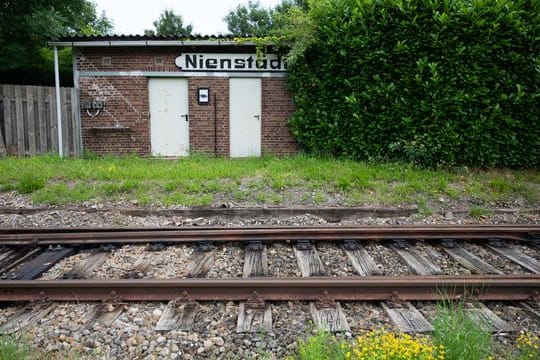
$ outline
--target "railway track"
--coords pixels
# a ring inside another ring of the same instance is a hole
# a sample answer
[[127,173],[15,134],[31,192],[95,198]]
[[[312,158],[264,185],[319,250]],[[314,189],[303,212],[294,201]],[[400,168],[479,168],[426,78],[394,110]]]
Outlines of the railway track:
[[[340,302],[378,301],[398,328],[404,331],[428,331],[432,327],[411,302],[456,299],[473,303],[489,301],[511,301],[523,307],[533,317],[539,317],[538,304],[540,300],[540,225],[503,225],[495,226],[311,227],[140,229],[5,229],[0,231],[0,265],[2,276],[0,283],[0,302],[23,302],[31,304],[33,314],[20,319],[21,314],[7,321],[0,331],[7,332],[40,318],[54,302],[101,302],[114,311],[96,310],[91,317],[95,320],[110,315],[127,302],[156,301],[170,302],[156,327],[169,330],[175,326],[188,329],[193,325],[200,302],[215,301],[239,301],[237,332],[250,332],[262,324],[271,331],[271,303],[286,301],[304,301],[310,303],[310,311],[315,323],[335,331],[349,330]],[[512,328],[486,307],[480,304],[473,309],[497,331]],[[220,258],[227,266],[236,261],[241,270],[231,275],[207,277]],[[152,269],[171,264],[183,269],[160,278],[152,275]],[[282,266],[297,265],[294,272],[279,272],[272,269],[278,255],[282,257]],[[117,252],[126,258],[123,271],[115,273],[114,266]],[[95,278],[96,268],[110,268],[108,275]],[[332,271],[341,267],[348,267],[348,271]]]

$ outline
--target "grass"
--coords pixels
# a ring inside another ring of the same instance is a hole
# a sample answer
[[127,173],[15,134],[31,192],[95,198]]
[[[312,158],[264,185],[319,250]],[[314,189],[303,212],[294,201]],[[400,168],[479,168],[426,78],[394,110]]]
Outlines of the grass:
[[504,205],[536,207],[540,205],[540,171],[534,170],[429,170],[402,163],[370,163],[316,158],[303,155],[283,158],[268,157],[240,159],[212,158],[197,155],[176,160],[129,157],[60,158],[53,156],[0,159],[0,191],[15,191],[30,196],[34,204],[79,204],[87,201],[122,200],[135,202],[141,205],[190,206],[206,206],[223,202],[240,202],[246,205],[266,204],[287,206],[294,205],[328,205],[337,198],[342,199],[337,205],[351,206],[370,205],[376,206],[406,204],[419,206],[423,216],[445,208],[451,202],[467,207],[472,203],[479,209],[471,209],[471,216],[482,216],[482,210]]
[[32,353],[31,347],[29,346],[23,341],[12,336],[2,335],[0,338],[0,360],[25,360],[29,358]]
[[346,360],[346,350],[344,346],[341,345],[344,343],[339,341],[328,332],[320,331],[305,340],[299,339],[299,345],[298,356],[292,359],[305,360]]
[[494,348],[491,337],[491,333],[488,330],[484,329],[471,318],[467,314],[462,304],[444,303],[437,306],[437,312],[434,323],[433,341],[437,346],[444,345],[446,360],[458,360],[469,359],[474,360],[487,359],[494,354]]

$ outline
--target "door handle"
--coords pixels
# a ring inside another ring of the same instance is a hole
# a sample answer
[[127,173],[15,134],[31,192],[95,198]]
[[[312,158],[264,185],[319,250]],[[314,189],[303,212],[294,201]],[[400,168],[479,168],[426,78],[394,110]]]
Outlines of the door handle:
[[254,115],[254,117],[258,120],[260,120],[260,115]]
[[185,115],[181,115],[181,117],[184,117],[186,122],[190,121],[189,120],[189,114],[183,114]]

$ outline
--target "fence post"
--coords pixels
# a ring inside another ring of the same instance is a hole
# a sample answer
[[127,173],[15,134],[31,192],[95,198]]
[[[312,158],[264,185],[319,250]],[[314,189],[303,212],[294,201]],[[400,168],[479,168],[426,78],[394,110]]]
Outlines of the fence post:
[[7,151],[5,145],[3,137],[2,128],[0,125],[0,158],[4,157],[7,155]]

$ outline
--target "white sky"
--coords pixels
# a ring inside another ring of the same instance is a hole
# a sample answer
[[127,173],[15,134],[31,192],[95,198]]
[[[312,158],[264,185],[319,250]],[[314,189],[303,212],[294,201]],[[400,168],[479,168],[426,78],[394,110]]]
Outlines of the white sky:
[[[145,29],[154,29],[153,23],[165,9],[173,9],[176,14],[182,15],[185,24],[193,24],[193,34],[213,35],[224,34],[228,33],[226,25],[222,18],[230,11],[234,9],[239,4],[247,5],[248,0],[135,0],[92,0],[97,6],[97,13],[101,15],[101,11],[105,10],[107,17],[114,21],[114,34],[143,34]],[[280,0],[259,0],[260,4],[265,7],[273,7],[282,1]]]

